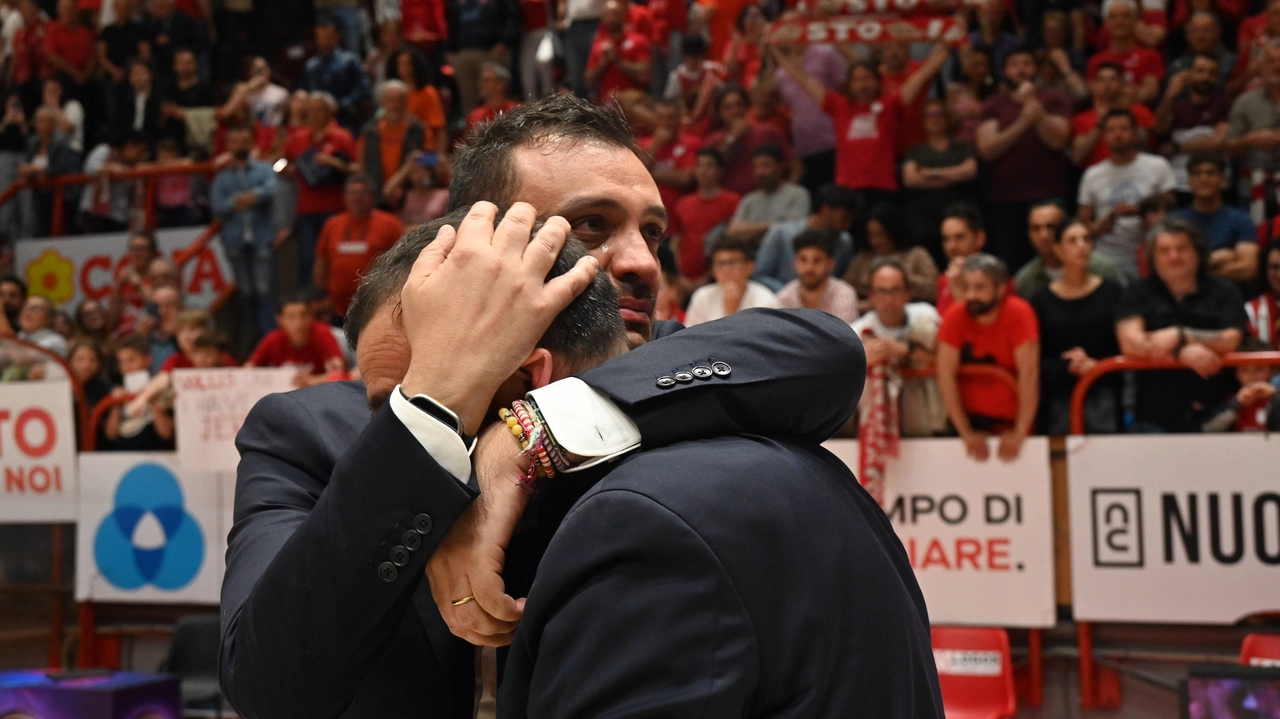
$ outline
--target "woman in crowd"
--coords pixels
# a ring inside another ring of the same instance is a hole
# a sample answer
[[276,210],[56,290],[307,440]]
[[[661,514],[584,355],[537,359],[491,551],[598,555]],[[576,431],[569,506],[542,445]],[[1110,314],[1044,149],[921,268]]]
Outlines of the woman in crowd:
[[[1071,398],[1077,379],[1092,368],[1098,360],[1119,354],[1115,325],[1114,311],[1124,290],[1120,285],[1088,271],[1095,240],[1087,224],[1073,219],[1058,231],[1052,249],[1062,266],[1062,275],[1030,299],[1040,323],[1041,375],[1040,425],[1047,435],[1066,435],[1069,430]],[[1116,432],[1119,428],[1119,374],[1112,374],[1094,385],[1086,400],[1085,415],[1086,431],[1090,433]]]
[[70,341],[67,360],[73,376],[83,389],[88,410],[92,410],[100,401],[112,393],[113,386],[106,376],[104,354],[101,346],[88,337],[81,337]]
[[925,142],[908,149],[902,169],[903,183],[906,189],[906,207],[916,242],[922,246],[940,263],[944,260],[939,230],[946,208],[957,202],[974,203],[977,198],[974,183],[978,173],[978,164],[973,146],[968,143],[954,140],[945,102],[937,99],[926,102],[923,112],[923,122],[926,138]]
[[105,346],[108,342],[109,330],[106,311],[98,301],[91,299],[84,299],[77,306],[74,315],[76,334],[91,340],[101,346]]
[[409,91],[407,108],[409,113],[418,118],[426,128],[425,149],[436,152],[443,158],[448,149],[448,136],[444,104],[438,91],[431,81],[432,77],[429,62],[422,53],[411,47],[406,47],[393,55],[389,61],[386,74],[388,79],[398,79],[408,85]]
[[724,175],[721,183],[724,188],[743,196],[759,188],[752,169],[752,154],[761,145],[774,144],[784,148],[790,148],[787,136],[774,125],[752,121],[750,116],[751,100],[748,93],[742,86],[730,83],[723,85],[717,92],[712,126],[702,146],[717,149],[725,160]]
[[928,252],[919,246],[913,246],[911,239],[911,229],[907,217],[901,209],[888,203],[882,203],[873,207],[867,218],[865,226],[865,242],[852,261],[844,277],[845,281],[854,286],[860,300],[859,312],[869,311],[871,269],[875,261],[880,258],[893,259],[903,266],[906,271],[912,302],[933,302],[935,298],[938,273],[937,266]]

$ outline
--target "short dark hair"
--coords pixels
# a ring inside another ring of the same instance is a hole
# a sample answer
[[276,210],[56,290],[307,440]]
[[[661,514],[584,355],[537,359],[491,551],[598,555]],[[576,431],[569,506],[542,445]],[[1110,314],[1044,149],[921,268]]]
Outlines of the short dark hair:
[[321,12],[316,14],[313,27],[314,29],[327,28],[333,29],[341,33],[341,29],[334,15],[328,12]]
[[203,331],[193,340],[193,349],[213,349],[219,351],[224,351],[228,345],[228,339],[225,333],[220,330],[211,328]]
[[882,77],[878,63],[868,59],[860,59],[850,64],[847,71],[845,81],[846,86],[852,78],[854,71],[859,68],[870,72],[878,83],[882,83]]
[[1116,118],[1121,117],[1126,118],[1130,123],[1133,128],[1137,129],[1137,124],[1136,117],[1130,109],[1122,107],[1120,108],[1114,108],[1108,111],[1101,119],[1098,127],[1105,128],[1107,123]]
[[[618,305],[616,292],[607,273],[599,272],[590,286],[556,317],[538,344],[568,361],[572,368],[582,368],[583,364],[600,360],[625,344],[626,336]],[[407,234],[390,249],[377,258],[361,281],[349,308],[346,323],[348,346],[355,351],[361,333],[375,314],[389,302],[396,302],[413,265],[422,251],[434,241],[440,229],[445,226],[458,227],[469,211],[470,207],[452,211],[444,217],[419,227]],[[548,280],[566,273],[588,252],[584,244],[570,236],[547,275]],[[533,229],[535,233],[542,227],[539,222]]]
[[1094,73],[1095,78],[1098,73],[1104,70],[1110,70],[1114,72],[1123,79],[1125,75],[1124,67],[1119,63],[1112,61],[1107,61],[1099,64]]
[[181,148],[176,140],[172,137],[164,137],[157,140],[155,147],[157,153],[164,151],[170,151],[181,155]]
[[711,158],[722,170],[726,164],[723,156],[718,149],[711,147],[704,147],[696,153],[695,158],[706,157]]
[[868,275],[868,286],[870,285],[874,277],[881,269],[888,268],[894,269],[901,274],[903,281],[903,285],[909,289],[909,282],[907,270],[903,264],[897,259],[893,257],[880,257],[872,261]]
[[691,56],[696,57],[708,55],[709,50],[707,41],[701,34],[685,34],[681,40],[680,47],[682,56]]
[[793,253],[798,254],[802,249],[813,248],[818,249],[829,257],[835,257],[836,233],[830,230],[810,229],[802,232],[792,240]]
[[1197,167],[1207,164],[1212,166],[1220,173],[1225,173],[1226,169],[1226,160],[1220,152],[1205,150],[1200,150],[1192,153],[1188,159],[1187,164],[1187,168],[1188,172],[1194,172]]
[[859,196],[855,190],[832,183],[827,183],[820,187],[814,199],[814,206],[815,210],[825,207],[851,212],[856,212],[859,206]]
[[313,292],[309,289],[299,289],[284,295],[280,298],[279,305],[279,312],[283,312],[285,307],[292,304],[301,304],[309,308],[310,304],[313,300]]
[[344,183],[344,189],[358,185],[363,186],[367,189],[372,192],[374,188],[373,181],[369,176],[362,173],[355,173],[348,176]]
[[1140,217],[1156,212],[1162,212],[1166,213],[1170,211],[1174,208],[1175,204],[1173,200],[1164,194],[1155,194],[1143,199],[1138,206],[1138,213]]
[[1034,61],[1036,50],[1034,47],[1028,44],[1022,43],[1015,46],[1006,52],[1004,59],[1004,66],[1007,67],[1009,60],[1018,55],[1029,55]]
[[474,129],[456,155],[452,165],[453,176],[450,186],[449,209],[465,208],[481,200],[492,201],[503,210],[512,204],[519,189],[519,177],[512,155],[517,148],[544,143],[589,142],[639,153],[628,123],[615,106],[597,105],[571,95],[557,95],[521,105]]
[[135,352],[144,357],[149,357],[152,353],[150,339],[138,333],[129,333],[116,340],[115,345],[115,351],[130,350]]
[[964,222],[972,232],[977,232],[984,231],[985,227],[982,215],[978,208],[972,204],[964,202],[957,202],[947,207],[943,216],[943,221],[950,219],[958,219]]
[[723,233],[713,241],[708,255],[713,259],[717,252],[739,252],[749,261],[754,261],[756,254],[756,248],[754,244],[748,240],[731,237],[727,233]]
[[1154,245],[1159,236],[1165,234],[1182,235],[1190,241],[1198,256],[1197,276],[1204,277],[1208,271],[1208,259],[1210,248],[1206,237],[1202,229],[1196,224],[1186,219],[1178,217],[1166,217],[1154,228],[1148,234],[1144,243],[1150,275],[1156,278]]
[[0,285],[7,284],[12,284],[17,285],[24,299],[27,295],[27,286],[24,281],[15,275],[10,274],[2,277],[0,277]]
[[757,157],[764,156],[771,157],[780,164],[786,162],[786,157],[784,151],[779,145],[772,143],[766,143],[758,146],[752,151],[751,156],[753,160]]
[[998,289],[1009,281],[1009,272],[1007,264],[996,256],[983,252],[978,252],[965,258],[962,265],[962,272],[979,272],[986,275]]

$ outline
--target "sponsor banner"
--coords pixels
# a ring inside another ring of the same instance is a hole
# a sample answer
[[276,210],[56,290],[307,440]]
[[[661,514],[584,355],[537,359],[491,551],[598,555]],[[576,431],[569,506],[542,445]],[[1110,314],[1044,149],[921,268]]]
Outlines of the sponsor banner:
[[[116,274],[127,262],[128,232],[96,235],[24,240],[17,242],[15,252],[15,270],[26,282],[31,293],[45,296],[56,305],[71,312],[82,299],[107,300],[111,295]],[[234,273],[222,249],[220,239],[216,238],[182,268],[183,279],[182,288],[187,307],[206,308],[234,283]],[[171,257],[178,251],[190,247],[206,228],[199,227],[157,231],[156,238],[161,253]]]
[[297,367],[277,368],[238,368],[177,370],[172,373],[175,396],[176,447],[183,466],[235,473],[239,458],[233,441],[248,413],[257,402],[268,394],[293,390]]
[[836,17],[782,21],[771,24],[767,41],[771,44],[806,43],[857,43],[934,42],[941,41],[951,44],[960,44],[966,39],[965,25],[952,17],[911,17],[905,18],[844,16]]
[[182,469],[175,453],[113,453],[80,454],[81,488],[77,542],[76,600],[81,601],[216,604],[219,600],[228,528],[223,526],[221,507],[225,500],[221,495],[225,485],[216,472],[204,469]]
[[1280,486],[1276,481],[1276,467],[1280,467],[1280,440],[1251,433],[1165,436],[1071,437],[1068,441],[1072,570],[1075,619],[1087,621],[1198,623],[1232,624],[1251,614],[1280,611]]
[[0,495],[0,523],[75,522],[77,517],[77,488],[76,435],[71,384],[64,380],[44,382],[14,382],[0,384],[0,469],[3,473],[3,491]]
[[932,649],[938,675],[969,676],[1000,676],[1002,672],[1002,655],[999,651],[973,650]]
[[[1004,463],[994,458],[982,464],[968,458],[960,439],[914,439],[900,441],[900,458],[888,460],[884,490],[885,510],[905,548],[927,602],[931,622],[940,625],[976,625],[1018,627],[1052,627],[1055,620],[1053,532],[1047,438],[1040,437],[1028,438],[1017,461]],[[859,444],[852,440],[833,440],[824,445],[856,472]]]

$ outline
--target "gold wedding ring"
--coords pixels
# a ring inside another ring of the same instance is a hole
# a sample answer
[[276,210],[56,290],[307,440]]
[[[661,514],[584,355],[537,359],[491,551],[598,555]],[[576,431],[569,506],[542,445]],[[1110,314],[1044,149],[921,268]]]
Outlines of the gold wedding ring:
[[474,595],[469,595],[462,598],[451,602],[452,606],[460,606],[472,601],[475,599]]

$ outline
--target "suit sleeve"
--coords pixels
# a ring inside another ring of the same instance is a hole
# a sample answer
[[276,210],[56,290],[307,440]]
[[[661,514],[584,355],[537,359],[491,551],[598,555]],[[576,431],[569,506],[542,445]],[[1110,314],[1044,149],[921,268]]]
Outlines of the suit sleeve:
[[[387,407],[376,416],[335,467],[316,423],[325,423],[288,393],[268,396],[251,411],[236,441],[242,457],[237,472],[235,523],[230,534],[222,596],[222,641],[219,670],[223,690],[235,708],[246,717],[334,717],[344,711],[370,662],[391,639],[424,572],[427,558],[476,494],[439,466]],[[405,561],[393,573],[384,572],[398,547],[421,545],[396,557]],[[334,467],[326,487],[324,481],[329,466]]]
[[[643,448],[655,448],[676,442],[735,434],[755,434],[790,437],[816,442],[825,441],[843,426],[856,408],[865,380],[866,360],[861,342],[848,324],[825,312],[803,309],[749,309],[681,331],[615,358],[579,376],[584,382],[608,396],[639,425]],[[656,379],[700,367],[713,367],[718,361],[728,365],[729,372],[662,389]]]
[[549,598],[546,604],[529,606],[522,627],[541,627],[541,635],[522,645],[537,655],[513,653],[508,661],[508,674],[530,672],[528,682],[504,682],[498,706],[525,707],[529,719],[573,719],[606,716],[619,719],[746,716],[761,660],[751,620],[730,578],[707,544],[679,516],[647,497],[628,490],[611,490],[596,494],[579,505],[563,522],[541,563],[532,597]]

